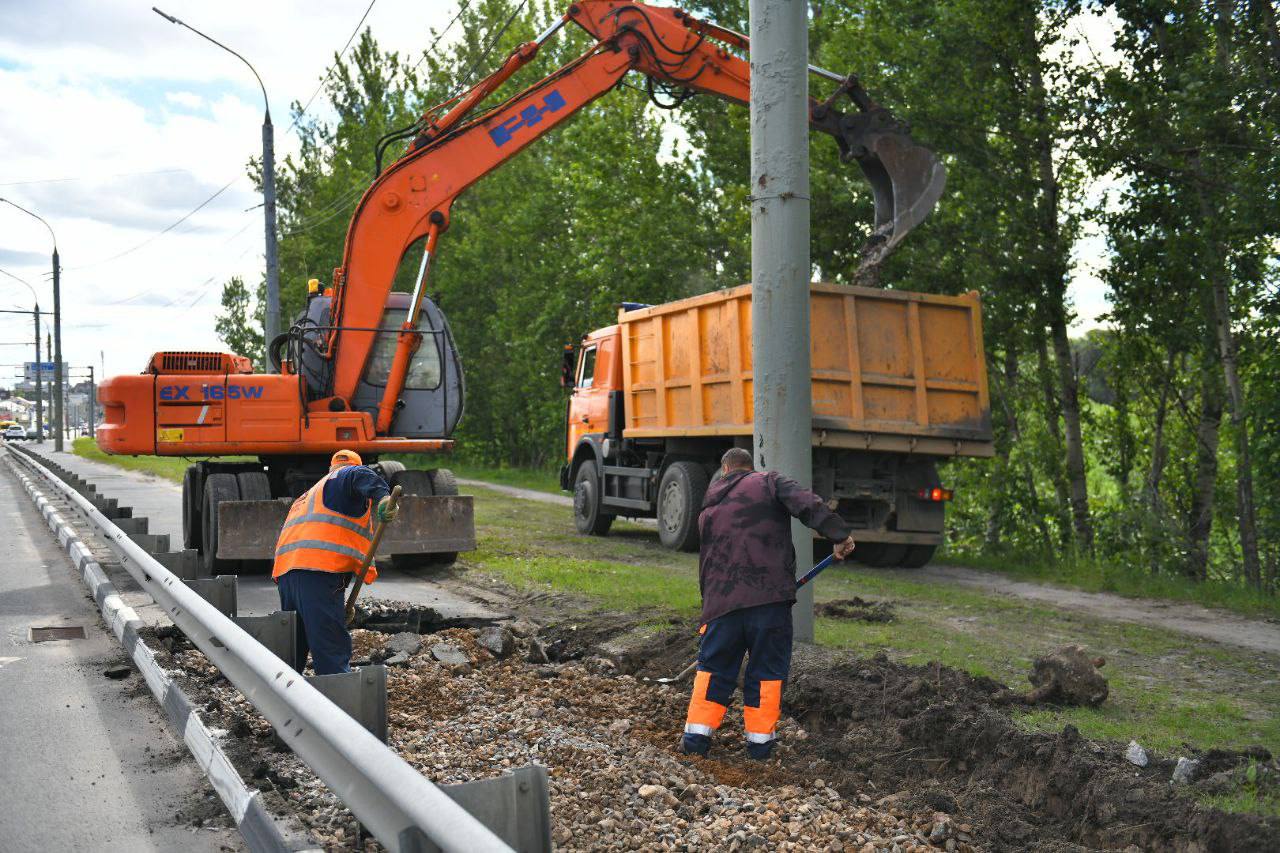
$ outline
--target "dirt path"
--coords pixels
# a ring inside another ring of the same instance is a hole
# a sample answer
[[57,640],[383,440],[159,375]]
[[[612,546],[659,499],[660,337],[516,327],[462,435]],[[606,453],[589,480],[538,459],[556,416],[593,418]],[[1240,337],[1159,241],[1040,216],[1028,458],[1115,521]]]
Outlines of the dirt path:
[[1113,594],[1089,592],[1045,584],[1014,580],[1000,574],[984,572],[957,566],[931,565],[921,569],[912,570],[890,569],[866,569],[871,573],[915,581],[944,583],[1051,604],[1056,607],[1083,612],[1100,619],[1137,624],[1173,631],[1280,656],[1280,623],[1273,620],[1253,619],[1227,611],[1189,603],[1129,598]]
[[[1088,592],[1046,584],[1014,580],[1000,574],[947,565],[932,565],[923,569],[909,570],[891,570],[869,569],[865,571],[908,580],[950,584],[1050,604],[1056,607],[1083,612],[1100,619],[1155,627],[1280,656],[1280,622],[1246,617],[1223,610],[1187,603],[1129,598],[1109,593]],[[464,485],[489,489],[512,497],[548,504],[572,506],[572,498],[523,488],[492,484],[477,480],[459,480]]]

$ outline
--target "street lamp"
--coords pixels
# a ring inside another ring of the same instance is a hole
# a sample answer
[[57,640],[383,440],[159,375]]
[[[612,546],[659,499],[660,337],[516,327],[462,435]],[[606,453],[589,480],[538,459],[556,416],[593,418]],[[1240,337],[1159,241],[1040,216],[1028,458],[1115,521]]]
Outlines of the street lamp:
[[35,338],[35,346],[36,418],[36,435],[37,441],[43,442],[43,414],[42,367],[40,337],[40,325],[39,318],[40,314],[38,296],[33,286],[24,280],[4,270],[0,270],[1,273],[22,284],[32,293],[34,305],[33,315]]
[[54,329],[54,378],[55,386],[53,398],[55,441],[55,452],[63,451],[64,432],[64,418],[63,403],[64,381],[62,363],[60,311],[60,264],[56,238],[53,229],[43,217],[8,199],[0,198],[0,202],[5,203],[40,221],[49,232],[53,241],[52,262],[53,271]]
[[[268,346],[280,332],[280,311],[276,219],[276,202],[274,180],[273,128],[265,86],[256,70],[241,54],[179,19],[153,6],[153,11],[171,23],[182,26],[240,59],[253,73],[262,91],[264,102],[264,119],[262,129],[262,144],[263,182],[266,252],[266,280],[265,342]],[[268,358],[265,370],[274,372]]]

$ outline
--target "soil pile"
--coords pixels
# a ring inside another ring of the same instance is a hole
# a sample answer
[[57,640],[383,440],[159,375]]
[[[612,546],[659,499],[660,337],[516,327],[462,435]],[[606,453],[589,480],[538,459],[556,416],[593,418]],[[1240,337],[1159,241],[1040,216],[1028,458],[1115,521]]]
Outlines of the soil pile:
[[886,601],[870,601],[857,597],[849,599],[834,600],[820,603],[815,606],[815,612],[817,616],[875,623],[885,623],[892,622],[895,616],[892,604]]
[[[1123,849],[1130,845],[1152,850],[1275,850],[1280,842],[1280,824],[1273,820],[1222,812],[1202,806],[1170,783],[1174,761],[1156,759],[1143,769],[1124,761],[1122,745],[1088,742],[1070,725],[1057,734],[1022,730],[996,702],[1006,688],[997,682],[937,665],[911,666],[894,663],[882,654],[868,660],[843,660],[820,649],[805,649],[784,699],[784,708],[813,732],[813,759],[821,765],[842,790],[863,790],[868,782],[893,791],[908,789],[903,801],[956,806],[953,810],[970,818],[984,840],[997,850],[1096,848]],[[1222,752],[1237,766],[1247,756]]]

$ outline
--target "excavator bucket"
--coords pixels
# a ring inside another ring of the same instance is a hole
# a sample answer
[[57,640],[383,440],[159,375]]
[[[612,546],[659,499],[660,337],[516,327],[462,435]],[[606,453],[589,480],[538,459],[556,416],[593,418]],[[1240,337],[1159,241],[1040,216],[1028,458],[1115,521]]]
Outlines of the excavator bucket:
[[873,103],[850,77],[850,96],[862,111],[854,113],[842,113],[830,108],[831,99],[814,110],[814,125],[835,137],[843,161],[857,161],[871,186],[874,200],[875,226],[864,247],[860,272],[882,262],[906,235],[926,218],[942,195],[946,179],[946,169],[934,153],[911,138],[908,127],[884,108]]

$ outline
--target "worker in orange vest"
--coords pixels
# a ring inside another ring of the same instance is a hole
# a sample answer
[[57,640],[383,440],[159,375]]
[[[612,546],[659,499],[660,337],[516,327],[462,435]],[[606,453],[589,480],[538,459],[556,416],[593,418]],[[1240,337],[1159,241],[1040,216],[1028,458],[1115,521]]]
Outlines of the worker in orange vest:
[[[391,505],[388,485],[376,471],[363,465],[359,454],[346,449],[333,453],[329,473],[292,504],[277,542],[272,578],[278,586],[282,609],[297,612],[297,644],[293,668],[302,673],[310,651],[316,675],[350,672],[352,645],[345,618],[344,591],[361,564],[373,538],[373,517],[387,523],[395,518],[396,508]],[[372,584],[378,573],[371,563],[364,581]]]

